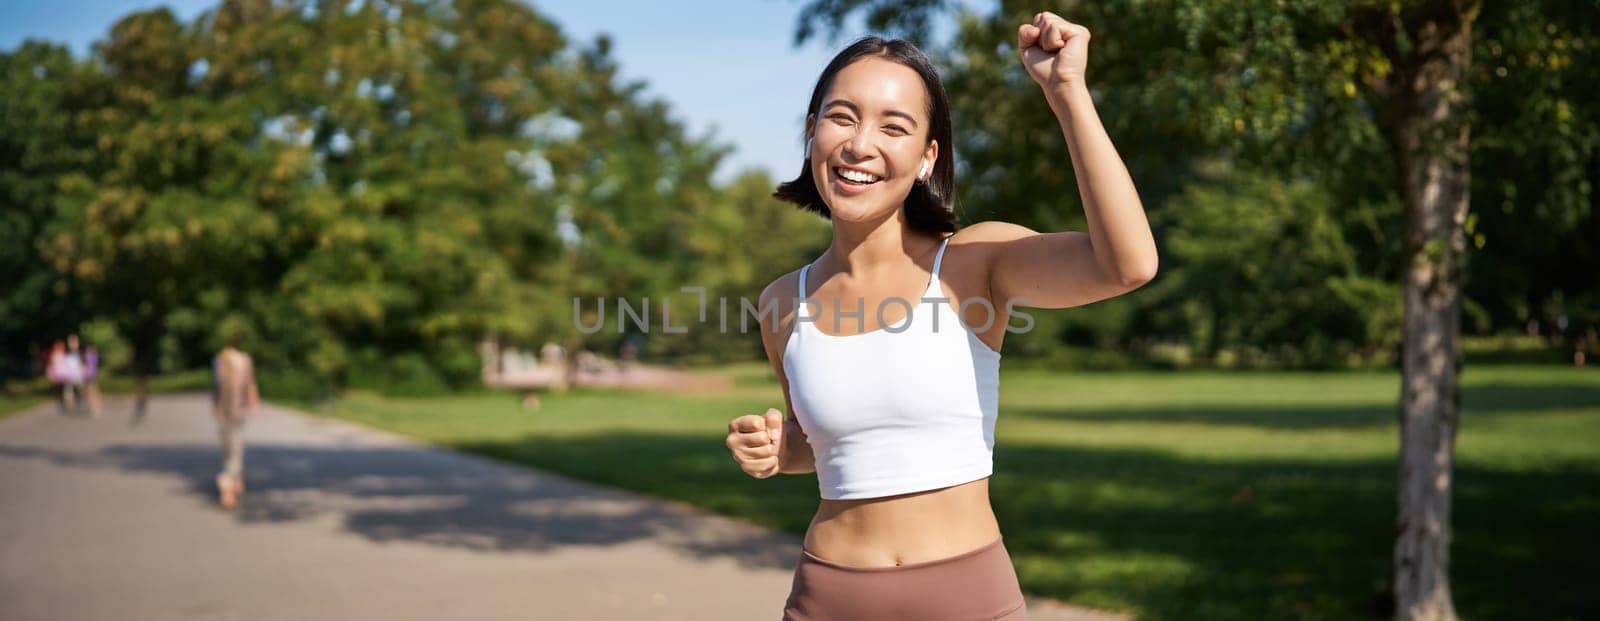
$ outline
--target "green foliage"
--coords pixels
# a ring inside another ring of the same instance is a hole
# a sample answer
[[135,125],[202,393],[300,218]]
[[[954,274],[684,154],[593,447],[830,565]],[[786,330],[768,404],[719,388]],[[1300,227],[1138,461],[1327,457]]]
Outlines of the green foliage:
[[[955,117],[959,204],[966,222],[999,218],[1043,230],[1086,229],[1066,146],[1039,90],[1016,61],[1016,28],[1045,9],[1087,26],[1093,33],[1088,79],[1099,112],[1138,185],[1162,249],[1162,271],[1155,282],[1131,296],[1134,307],[1072,309],[1087,318],[1051,331],[1064,344],[1121,347],[1175,363],[1172,346],[1245,364],[1324,366],[1384,361],[1398,335],[1399,289],[1405,229],[1393,145],[1397,64],[1430,9],[1430,2],[1338,2],[1258,0],[1220,4],[1195,0],[1027,3],[1008,0],[981,14],[951,3],[896,0],[812,0],[804,4],[796,36],[837,35],[854,16],[889,34],[921,41],[926,32],[910,27],[949,15],[959,26],[954,41],[928,50],[941,67]],[[1564,341],[1599,340],[1600,218],[1595,217],[1593,179],[1600,173],[1599,76],[1600,7],[1590,2],[1483,3],[1468,73],[1472,202],[1463,230],[1470,243],[1465,274],[1466,306],[1478,319],[1468,327],[1487,332],[1521,331],[1532,322],[1541,333]],[[1225,161],[1252,175],[1281,180],[1277,191],[1248,180],[1237,186],[1210,178],[1213,161]],[[1266,237],[1275,228],[1296,234],[1296,242],[1274,243]],[[1043,356],[1050,346],[1031,343],[1017,353]]]
[[386,358],[378,351],[367,348],[356,355],[350,366],[348,386],[352,388],[374,390],[389,394],[419,396],[447,393],[448,385],[426,358],[414,352]]
[[[799,266],[822,252],[829,240],[827,221],[790,204],[779,202],[771,196],[777,182],[761,171],[748,171],[735,178],[721,195],[698,212],[689,214],[692,224],[684,228],[682,242],[687,246],[685,275],[679,286],[705,287],[705,323],[699,322],[700,294],[680,291],[671,297],[672,326],[688,328],[681,334],[665,333],[653,325],[643,350],[671,359],[705,363],[752,359],[765,360],[757,321],[751,316],[748,332],[740,332],[741,300],[757,306],[762,289],[778,276]],[[722,329],[724,299],[727,330]],[[652,295],[652,303],[659,312],[658,296]],[[615,333],[613,320],[605,332]]]
[[117,332],[115,324],[106,320],[100,319],[84,323],[79,333],[83,342],[98,347],[100,373],[105,374],[125,369],[131,361],[131,345]]
[[26,375],[43,370],[35,368],[42,355],[41,347],[69,332],[84,316],[70,295],[70,275],[53,270],[36,249],[43,229],[52,217],[57,177],[70,171],[96,171],[93,155],[95,136],[82,119],[103,95],[103,79],[86,65],[73,59],[65,47],[29,40],[10,52],[0,54],[0,89],[6,94],[0,98],[0,352],[0,376]]
[[1471,252],[1466,287],[1468,296],[1482,306],[1486,324],[1522,327],[1533,325],[1537,333],[1569,341],[1583,338],[1600,339],[1600,268],[1600,188],[1594,187],[1600,171],[1600,54],[1600,4],[1568,2],[1485,3],[1470,85],[1475,97],[1473,148],[1472,206],[1464,226]]
[[281,402],[316,403],[325,401],[331,397],[331,387],[329,383],[312,372],[277,366],[263,367],[258,372],[257,380],[263,398]]
[[[390,390],[461,388],[477,381],[476,343],[486,334],[529,349],[550,341],[612,353],[628,335],[616,332],[615,298],[650,299],[655,328],[639,342],[646,357],[675,361],[761,359],[760,340],[738,330],[740,300],[817,253],[827,241],[826,222],[770,198],[776,179],[752,171],[719,188],[709,178],[730,148],[685,131],[666,104],[621,81],[606,38],[575,43],[532,7],[512,1],[387,2],[229,0],[186,24],[164,8],[125,15],[83,60],[57,45],[29,41],[0,59],[0,374],[37,374],[40,347],[78,328],[107,353],[110,369],[143,373],[202,365],[230,333],[281,381],[263,389],[320,398],[350,382]],[[1101,113],[1140,187],[1163,249],[1162,274],[1136,294],[1062,313],[1034,313],[1035,333],[1008,337],[1008,359],[1019,363],[1336,366],[1384,363],[1397,335],[1402,222],[1380,88],[1395,69],[1373,37],[1385,16],[1409,18],[1417,4],[1247,1],[1223,6],[1189,0],[1047,5],[1097,31],[1090,76]],[[1592,180],[1600,169],[1594,6],[1535,1],[1484,6],[1472,72],[1472,210],[1465,224],[1468,327],[1483,333],[1535,330],[1571,342],[1598,329],[1600,237]],[[935,19],[955,14],[959,33],[949,46],[929,50],[941,64],[957,122],[958,203],[964,221],[1006,219],[1042,230],[1085,229],[1077,188],[1052,114],[1013,56],[1015,27],[1042,7],[1008,1],[982,15],[943,1],[811,0],[799,35],[836,33],[854,14],[887,31],[919,35]],[[581,336],[574,328],[573,301],[611,306],[605,331]],[[660,304],[668,298],[682,335],[660,331]],[[698,318],[696,285],[706,289],[707,320]],[[720,331],[718,299],[728,300],[728,331]],[[1233,172],[1210,171],[1212,161],[1233,162]]]
[[[572,298],[661,296],[689,284],[746,291],[773,277],[778,266],[796,264],[806,236],[786,232],[820,230],[767,197],[772,181],[748,175],[727,189],[712,186],[710,175],[730,148],[687,134],[664,103],[641,97],[642,84],[621,82],[606,39],[574,47],[555,25],[522,2],[477,0],[456,3],[228,0],[185,24],[164,7],[120,18],[87,61],[74,60],[61,48],[32,43],[0,56],[8,96],[0,106],[2,237],[0,320],[8,356],[90,319],[97,339],[127,346],[130,367],[141,373],[199,365],[229,336],[257,356],[266,393],[318,399],[346,383],[424,394],[469,385],[478,379],[477,342],[487,333],[526,346],[573,337]],[[759,340],[711,335],[687,345],[667,334],[660,349],[677,355],[701,346],[757,357]],[[746,253],[749,238],[767,234],[784,240]]]
[[1159,221],[1169,232],[1165,248],[1174,265],[1159,288],[1158,324],[1193,344],[1204,358],[1214,358],[1224,349],[1246,347],[1265,352],[1262,362],[1270,365],[1328,367],[1388,361],[1399,340],[1400,298],[1396,287],[1357,273],[1357,257],[1329,196],[1308,182],[1286,184],[1264,175],[1243,173],[1216,164],[1159,213]]

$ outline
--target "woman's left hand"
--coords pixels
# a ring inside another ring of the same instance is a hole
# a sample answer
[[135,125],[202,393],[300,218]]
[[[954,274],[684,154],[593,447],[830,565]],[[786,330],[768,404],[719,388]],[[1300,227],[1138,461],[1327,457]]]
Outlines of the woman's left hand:
[[1050,11],[1036,14],[1032,23],[1020,25],[1018,33],[1018,49],[1021,60],[1031,77],[1047,91],[1063,86],[1083,86],[1087,59],[1090,34],[1087,28],[1070,22]]

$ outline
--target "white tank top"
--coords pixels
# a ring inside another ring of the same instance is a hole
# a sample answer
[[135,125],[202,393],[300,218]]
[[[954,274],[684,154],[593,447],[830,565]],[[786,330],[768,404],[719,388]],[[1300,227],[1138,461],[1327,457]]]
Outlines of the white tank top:
[[[799,277],[799,305],[783,357],[794,413],[813,450],[822,499],[861,499],[938,489],[991,476],[998,397],[998,371],[1001,356],[964,325],[941,286],[938,274],[948,237],[938,249],[929,282],[919,300],[906,300],[913,307],[900,322],[873,331],[845,336],[820,332],[807,308],[806,277],[810,264],[802,267]],[[878,309],[840,301],[840,327],[858,322],[850,313],[859,307],[865,310],[860,325],[878,323]],[[885,302],[881,315],[906,311],[906,304]],[[1000,307],[994,321],[1004,321]]]

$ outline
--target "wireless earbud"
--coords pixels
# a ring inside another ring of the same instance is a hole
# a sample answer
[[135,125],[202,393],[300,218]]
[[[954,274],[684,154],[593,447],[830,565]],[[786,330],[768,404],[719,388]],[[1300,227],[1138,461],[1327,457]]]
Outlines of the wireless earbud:
[[918,178],[919,180],[926,181],[930,167],[930,163],[926,160],[924,160],[923,165],[919,173]]

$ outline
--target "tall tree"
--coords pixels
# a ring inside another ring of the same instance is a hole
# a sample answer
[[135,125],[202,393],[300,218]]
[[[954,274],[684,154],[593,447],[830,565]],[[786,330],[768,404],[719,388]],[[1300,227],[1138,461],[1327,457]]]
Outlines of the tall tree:
[[1365,81],[1380,104],[1379,117],[1399,169],[1399,193],[1405,208],[1404,335],[1400,413],[1399,507],[1392,582],[1398,616],[1408,619],[1455,619],[1456,615],[1449,580],[1450,513],[1455,439],[1460,413],[1460,333],[1465,240],[1464,225],[1470,198],[1468,76],[1479,1],[1451,0],[1389,10],[1370,9],[1356,14],[1356,23],[1370,43],[1375,44],[1392,68]]
[[63,174],[95,168],[96,137],[80,116],[99,105],[110,95],[109,82],[89,64],[73,59],[67,47],[29,40],[12,52],[0,54],[0,88],[6,95],[0,98],[0,376],[20,376],[32,373],[38,358],[39,339],[59,339],[83,318],[70,273],[57,272],[39,253],[35,245],[54,213],[56,181]]

